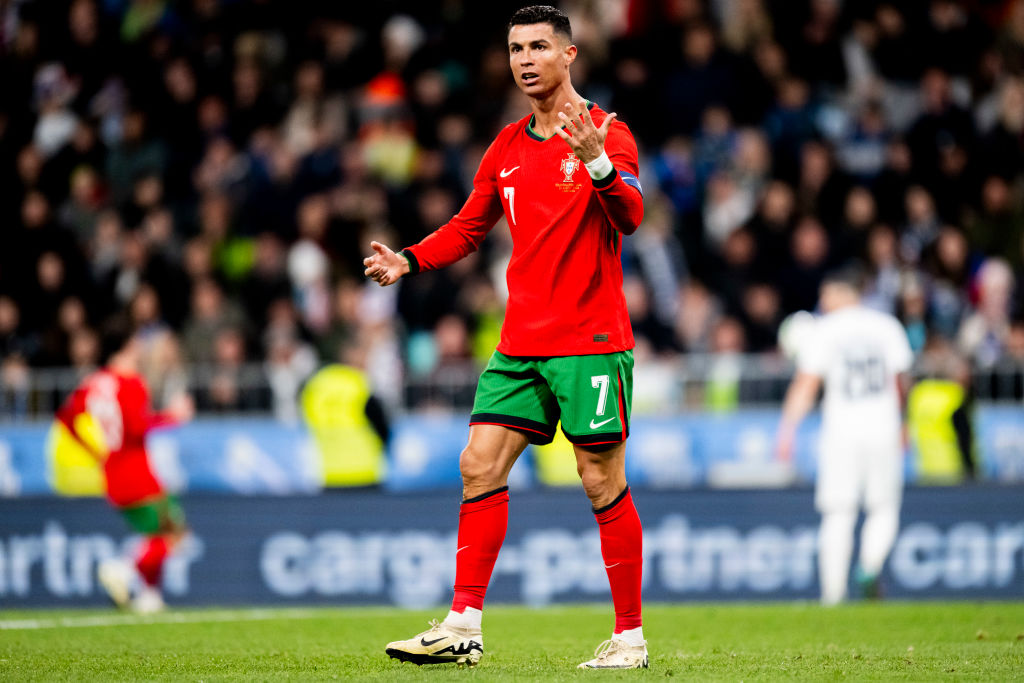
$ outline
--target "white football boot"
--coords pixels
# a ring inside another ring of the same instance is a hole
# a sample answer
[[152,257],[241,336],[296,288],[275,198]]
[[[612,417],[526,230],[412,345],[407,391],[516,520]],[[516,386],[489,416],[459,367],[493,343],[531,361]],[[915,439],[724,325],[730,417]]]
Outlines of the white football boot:
[[430,629],[419,634],[408,640],[391,642],[386,645],[386,654],[390,657],[405,662],[410,662],[418,665],[429,664],[454,663],[460,666],[476,666],[483,652],[482,631],[451,626],[445,623],[432,620]]
[[123,560],[118,558],[107,558],[100,562],[97,568],[97,577],[100,584],[111,599],[117,606],[123,608],[130,604],[132,584],[135,578],[134,569]]
[[164,611],[166,607],[160,590],[151,586],[143,585],[131,603],[131,607],[134,612],[145,615],[152,614]]
[[600,644],[595,651],[595,658],[577,665],[579,669],[623,669],[648,668],[649,662],[645,640],[641,645],[633,646],[619,639],[609,639]]

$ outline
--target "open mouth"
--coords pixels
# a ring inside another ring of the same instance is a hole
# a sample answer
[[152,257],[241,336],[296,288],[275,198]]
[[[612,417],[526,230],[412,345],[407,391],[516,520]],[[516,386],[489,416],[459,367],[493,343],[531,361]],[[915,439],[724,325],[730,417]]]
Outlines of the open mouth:
[[526,72],[521,75],[521,82],[525,85],[531,85],[539,81],[539,74],[532,72]]

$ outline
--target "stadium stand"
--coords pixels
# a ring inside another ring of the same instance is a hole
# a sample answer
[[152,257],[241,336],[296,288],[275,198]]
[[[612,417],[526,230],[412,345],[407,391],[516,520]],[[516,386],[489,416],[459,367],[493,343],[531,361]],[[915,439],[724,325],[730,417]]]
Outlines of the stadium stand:
[[[0,225],[0,410],[5,418],[44,417],[98,356],[97,330],[111,317],[127,318],[142,329],[148,352],[147,376],[157,402],[185,384],[206,413],[287,411],[302,382],[320,364],[345,359],[365,367],[377,396],[393,411],[465,404],[500,327],[509,236],[502,222],[476,256],[385,290],[363,282],[361,260],[371,239],[411,244],[448,219],[467,195],[473,168],[498,127],[524,113],[507,70],[500,28],[517,3],[464,1],[347,3],[267,0],[11,0],[0,3]],[[1018,286],[1024,259],[1024,0],[806,1],[730,0],[600,3],[566,0],[581,54],[573,73],[583,92],[629,124],[640,145],[647,218],[625,248],[626,290],[637,340],[638,373],[648,366],[653,396],[675,396],[677,407],[777,403],[789,368],[776,349],[776,329],[789,312],[814,308],[817,286],[826,270],[857,260],[869,271],[868,300],[902,319],[925,374],[942,372],[943,356],[969,360],[974,394],[986,400],[1019,400],[1024,392],[1024,309]]]

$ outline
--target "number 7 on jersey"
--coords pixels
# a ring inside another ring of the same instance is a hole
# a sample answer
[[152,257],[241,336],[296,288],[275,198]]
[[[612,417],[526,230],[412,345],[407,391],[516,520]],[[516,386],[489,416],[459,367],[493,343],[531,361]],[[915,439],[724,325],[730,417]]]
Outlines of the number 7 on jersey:
[[508,200],[509,208],[509,212],[513,225],[516,225],[514,206],[515,188],[511,186],[507,186],[503,188],[504,192],[504,197]]

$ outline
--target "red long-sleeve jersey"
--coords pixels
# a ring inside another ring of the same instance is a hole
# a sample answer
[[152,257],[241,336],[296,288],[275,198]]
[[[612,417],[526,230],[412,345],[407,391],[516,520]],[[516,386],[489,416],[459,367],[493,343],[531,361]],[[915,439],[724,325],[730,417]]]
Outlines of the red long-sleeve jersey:
[[106,368],[89,375],[67,399],[56,416],[80,442],[86,443],[76,430],[75,417],[88,413],[100,427],[108,452],[103,462],[108,497],[114,505],[125,506],[135,504],[163,493],[163,489],[150,467],[145,447],[145,436],[150,429],[175,424],[174,420],[165,414],[151,412],[148,391],[144,381],[139,375],[121,375]]
[[[606,353],[632,349],[634,341],[622,289],[621,235],[634,233],[643,216],[642,191],[638,179],[638,147],[625,123],[612,122],[604,147],[615,169],[607,177],[595,181],[560,136],[543,139],[532,129],[532,115],[505,127],[486,151],[474,180],[473,191],[458,214],[449,222],[417,244],[403,250],[412,271],[440,269],[475,251],[503,212],[508,220],[514,247],[507,273],[509,297],[498,351],[511,356],[558,356]],[[590,104],[591,118],[599,128],[607,113]]]

